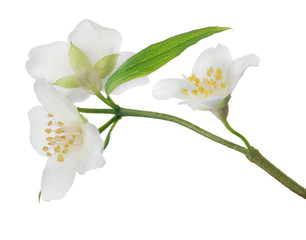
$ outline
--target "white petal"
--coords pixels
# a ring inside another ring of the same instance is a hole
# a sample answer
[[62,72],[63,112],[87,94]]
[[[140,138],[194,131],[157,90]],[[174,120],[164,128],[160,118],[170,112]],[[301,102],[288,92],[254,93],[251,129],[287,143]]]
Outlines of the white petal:
[[82,121],[76,108],[74,105],[56,90],[52,86],[52,85],[43,80],[36,80],[34,87],[37,97],[48,113],[53,114],[56,121],[60,121],[69,126],[74,127],[78,127],[82,125]]
[[184,104],[188,105],[191,109],[195,111],[196,110],[197,110],[199,106],[199,102],[197,101],[192,100],[189,100],[185,101],[178,103],[182,105]]
[[121,40],[121,36],[119,32],[113,29],[103,27],[89,20],[84,20],[78,24],[74,30],[69,36],[69,42],[71,41],[74,45],[81,49],[90,59],[92,64],[96,63],[99,60],[103,57],[114,53],[120,51]]
[[209,97],[203,100],[199,100],[197,101],[191,100],[180,102],[180,104],[186,104],[194,110],[211,110],[216,109],[223,100],[226,97],[222,96],[217,96],[215,97]]
[[31,109],[28,114],[29,115],[30,125],[30,140],[33,147],[38,153],[44,156],[46,156],[46,152],[43,151],[43,147],[48,145],[47,144],[47,140],[46,142],[47,135],[45,131],[47,124],[50,120],[48,117],[48,113],[41,107],[38,106]]
[[218,108],[219,104],[224,100],[226,96],[217,96],[215,97],[209,97],[203,100],[201,100],[198,108],[200,110],[212,110]]
[[103,155],[102,155],[104,144],[104,143],[100,136],[98,129],[93,125],[89,123],[87,123],[83,128],[82,133],[83,131],[83,144],[80,155],[81,158],[79,166],[77,170],[79,174],[83,174],[87,171],[89,170],[103,167],[105,165],[105,161]]
[[68,45],[63,42],[55,42],[50,44],[39,46],[32,49],[29,54],[29,59],[26,63],[26,68],[28,72],[32,77],[36,79],[44,79],[49,82],[54,83],[58,79],[64,76],[74,74],[70,66],[68,58]]
[[59,86],[53,85],[53,87],[69,100],[74,103],[79,102],[86,100],[90,96],[84,89],[80,87],[76,88],[66,88]]
[[200,79],[206,77],[207,70],[211,67],[215,68],[213,69],[220,68],[224,72],[226,72],[227,68],[228,68],[232,61],[232,58],[230,53],[228,49],[224,46],[219,44],[216,48],[210,48],[204,51],[198,58],[193,68],[192,72]]
[[[131,88],[144,85],[148,83],[149,81],[148,77],[144,76],[146,77],[140,77],[124,83],[120,85],[116,88],[113,90],[112,94],[119,94]],[[113,71],[107,77],[103,79],[103,85],[104,87],[109,77],[129,58],[135,54],[131,52],[120,52],[117,61],[116,65]]]
[[251,66],[258,66],[260,60],[259,59],[257,55],[253,54],[250,54],[239,58],[232,62],[232,63],[229,68],[228,72],[226,76],[225,81],[229,86],[228,85],[229,91],[229,93],[232,92],[236,85],[246,69]]
[[79,151],[73,151],[66,157],[63,162],[58,162],[55,156],[48,159],[46,166],[43,173],[41,187],[42,198],[46,201],[63,198],[70,188],[74,180],[77,168],[80,160]]
[[175,98],[184,99],[182,92],[182,89],[186,89],[188,86],[186,80],[182,79],[178,79],[172,78],[174,79],[165,79],[161,80],[154,86],[153,91],[153,96],[158,99],[160,100],[164,100],[172,98]]

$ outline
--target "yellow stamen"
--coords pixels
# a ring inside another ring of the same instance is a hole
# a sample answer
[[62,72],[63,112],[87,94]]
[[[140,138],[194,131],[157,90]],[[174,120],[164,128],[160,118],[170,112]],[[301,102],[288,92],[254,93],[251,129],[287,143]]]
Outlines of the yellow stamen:
[[49,157],[51,157],[53,155],[49,152],[48,152],[45,154]]
[[195,82],[194,85],[198,87],[199,87],[199,82]]
[[198,91],[196,90],[192,90],[192,93],[195,95],[199,94],[198,93]]
[[60,126],[63,126],[64,125],[63,122],[58,122],[59,127]]
[[218,75],[221,75],[222,74],[222,70],[219,68],[218,67],[216,71]]
[[215,82],[212,78],[210,81],[211,86],[212,84],[216,90],[217,87],[216,84],[216,80]]
[[213,67],[210,67],[207,71],[207,76],[212,76],[213,71]]
[[54,148],[54,152],[59,153],[60,153],[61,150],[60,145],[58,145]]
[[56,134],[60,134],[64,132],[65,132],[62,128],[58,128],[55,132]]
[[226,85],[223,81],[220,85],[221,88],[225,88]]
[[43,151],[47,152],[48,150],[49,152],[49,148],[45,146],[43,147]]
[[52,141],[53,139],[53,137],[47,137],[46,140],[48,141]]
[[220,74],[216,74],[215,77],[216,80],[222,80],[222,75]]
[[63,154],[58,154],[57,157],[57,161],[59,162],[63,162],[64,161],[64,157]]
[[188,76],[188,80],[191,82],[197,77],[193,74],[189,77]]
[[202,95],[204,92],[204,88],[203,87],[199,87],[199,91]]
[[187,90],[186,89],[182,89],[182,93],[185,95],[187,95]]
[[49,121],[47,125],[50,126],[52,126],[52,121]]
[[52,130],[50,129],[45,129],[45,132],[48,134],[50,134]]
[[49,117],[53,117],[53,115],[49,113],[48,116]]
[[63,154],[66,154],[69,150],[69,148],[65,147],[62,151]]
[[69,144],[73,145],[74,144],[74,140],[69,140],[69,142],[68,140]]

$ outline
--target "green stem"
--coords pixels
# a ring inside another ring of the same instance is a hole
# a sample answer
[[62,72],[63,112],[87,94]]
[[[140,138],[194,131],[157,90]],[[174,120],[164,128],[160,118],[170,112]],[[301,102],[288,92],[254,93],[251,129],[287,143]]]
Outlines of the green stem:
[[118,110],[119,109],[119,105],[115,104],[111,97],[109,96],[107,96],[107,100],[110,105],[113,109]]
[[100,134],[110,126],[110,125],[118,120],[118,118],[119,117],[115,116],[113,117],[106,123],[98,129]]
[[279,169],[270,162],[263,156],[262,156],[258,150],[253,148],[254,149],[249,149],[248,155],[247,153],[246,156],[249,160],[257,165],[264,170],[273,177],[286,187],[303,198],[306,199],[306,189],[289,177]]
[[185,127],[197,133],[214,141],[244,154],[249,160],[257,165],[272,176],[281,183],[292,191],[305,199],[306,199],[306,189],[304,188],[289,177],[260,154],[258,150],[254,149],[243,136],[231,128],[226,121],[229,130],[242,139],[248,148],[248,149],[226,140],[215,135],[189,122],[177,117],[166,114],[154,112],[120,108],[116,110],[112,109],[96,109],[78,108],[79,112],[89,113],[93,113],[114,114],[118,117],[128,116],[137,117],[141,117],[157,119],[173,122]]
[[94,85],[91,89],[96,96],[103,102],[109,106],[112,107],[112,106],[108,101],[101,93]]
[[106,137],[104,145],[104,150],[106,149],[109,143],[110,139],[110,137],[114,128],[118,122],[119,121],[118,117],[113,123]]
[[222,122],[227,129],[233,134],[240,138],[244,142],[248,149],[249,149],[253,148],[251,146],[245,137],[241,134],[233,129],[229,124],[226,118],[222,120]]
[[[172,122],[176,123],[190,129],[195,132],[216,142],[245,154],[247,153],[247,149],[243,147],[231,142],[217,136],[183,119],[170,115],[161,113],[146,111],[137,110],[131,109],[120,108],[117,112],[118,115],[123,116],[143,117],[150,118],[158,119]],[[97,113],[112,114],[116,114],[116,111],[112,109],[94,109],[82,108],[78,108],[79,112],[88,113]]]
[[82,108],[79,107],[77,108],[79,112],[86,113],[93,113],[104,114],[102,113],[107,114],[115,114],[115,110],[113,109],[98,109]]

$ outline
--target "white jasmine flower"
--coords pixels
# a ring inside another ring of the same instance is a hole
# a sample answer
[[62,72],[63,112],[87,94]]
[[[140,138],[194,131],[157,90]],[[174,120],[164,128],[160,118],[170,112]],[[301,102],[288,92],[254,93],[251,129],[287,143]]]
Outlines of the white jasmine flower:
[[[70,101],[76,102],[84,100],[92,93],[89,85],[92,84],[101,92],[106,82],[113,72],[117,70],[120,65],[126,60],[134,54],[127,52],[119,52],[121,43],[121,36],[119,32],[113,29],[103,27],[89,20],[84,20],[78,24],[73,32],[68,36],[68,42],[56,42],[41,46],[36,47],[31,50],[29,54],[29,59],[26,64],[27,71],[34,79],[43,79],[55,85],[53,86],[67,97]],[[112,93],[117,94],[135,86],[145,84],[149,81],[147,77],[142,77],[131,81]]]
[[223,107],[223,100],[230,96],[236,85],[246,69],[250,66],[258,66],[259,59],[256,55],[252,54],[233,60],[229,51],[225,46],[219,45],[215,48],[209,48],[202,53],[197,60],[193,68],[191,76],[187,77],[183,76],[183,79],[165,79],[158,82],[154,87],[153,92],[153,96],[158,99],[163,100],[171,98],[176,98],[184,100],[181,104],[186,104],[194,110],[198,109],[201,110],[209,110],[213,111]]
[[41,194],[44,200],[60,199],[65,195],[70,188],[74,180],[76,173],[83,174],[88,170],[103,167],[105,163],[102,153],[104,144],[100,136],[98,129],[93,125],[89,123],[84,123],[75,106],[48,83],[43,80],[37,80],[34,86],[36,94],[43,107],[38,106],[33,108],[29,111],[30,126],[31,126],[30,138],[33,148],[42,155],[49,158],[42,176],[41,190]]

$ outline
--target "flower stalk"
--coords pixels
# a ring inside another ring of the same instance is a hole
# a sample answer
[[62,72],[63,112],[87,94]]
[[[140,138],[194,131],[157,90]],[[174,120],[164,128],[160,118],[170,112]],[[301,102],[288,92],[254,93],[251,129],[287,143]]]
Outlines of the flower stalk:
[[113,117],[107,122],[98,129],[100,134],[104,131],[112,124],[117,121],[118,121],[118,117],[116,115]]
[[244,143],[248,149],[252,149],[252,147],[245,137],[241,134],[232,128],[229,124],[227,120],[228,119],[224,119],[223,121],[222,119],[222,122],[227,129],[233,134],[240,138]]
[[244,154],[246,158],[261,168],[289,189],[303,198],[306,199],[306,189],[289,177],[264,157],[260,153],[257,149],[253,148],[245,138],[240,134],[231,128],[227,121],[223,122],[230,131],[234,134],[239,137],[243,140],[247,147],[246,148],[224,139],[209,132],[185,120],[171,115],[155,112],[138,110],[132,109],[118,108],[118,110],[110,109],[100,109],[78,108],[78,111],[84,113],[90,113],[113,114],[119,117],[123,117],[127,116],[134,117],[140,117],[158,119],[172,122],[178,124],[187,128],[197,133],[218,143]]

